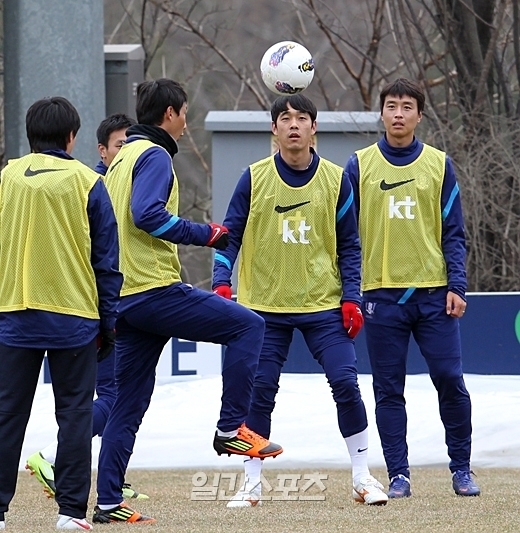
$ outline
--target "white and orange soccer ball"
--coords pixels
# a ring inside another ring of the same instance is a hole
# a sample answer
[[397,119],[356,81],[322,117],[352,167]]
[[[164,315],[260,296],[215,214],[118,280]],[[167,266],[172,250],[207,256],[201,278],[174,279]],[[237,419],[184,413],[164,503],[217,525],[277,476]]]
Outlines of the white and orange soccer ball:
[[292,41],[282,41],[271,46],[265,53],[261,61],[260,67],[262,79],[266,86],[275,93],[282,95],[289,95],[298,93],[306,89],[310,84],[314,75],[314,61],[312,56],[308,50],[300,44]]

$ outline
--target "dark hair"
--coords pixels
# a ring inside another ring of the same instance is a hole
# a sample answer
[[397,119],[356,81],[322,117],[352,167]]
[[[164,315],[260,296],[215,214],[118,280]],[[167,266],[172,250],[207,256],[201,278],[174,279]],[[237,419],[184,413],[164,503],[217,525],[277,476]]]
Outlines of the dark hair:
[[145,81],[138,85],[137,92],[136,114],[139,124],[156,125],[160,125],[164,119],[164,114],[170,105],[178,115],[182,107],[187,101],[187,94],[180,84],[170,79],[162,78],[154,81]]
[[112,133],[129,127],[136,124],[136,121],[132,118],[125,114],[119,113],[114,113],[102,120],[98,127],[96,134],[98,143],[106,147],[108,147],[109,138]]
[[415,98],[418,105],[418,112],[423,113],[425,102],[425,96],[420,84],[405,78],[399,78],[388,84],[383,88],[380,94],[380,110],[382,114],[386,96],[396,96],[400,98],[404,96]]
[[291,95],[278,97],[273,103],[271,107],[271,114],[272,122],[275,124],[281,113],[287,111],[289,105],[295,110],[309,114],[309,115],[313,123],[316,119],[317,115],[317,109],[312,101],[301,93]]
[[26,114],[26,132],[30,147],[32,152],[41,152],[45,150],[61,149],[66,150],[70,137],[71,131],[74,138],[79,130],[81,124],[79,115],[75,107],[64,97],[54,96],[56,97],[48,97],[37,101],[30,106]]

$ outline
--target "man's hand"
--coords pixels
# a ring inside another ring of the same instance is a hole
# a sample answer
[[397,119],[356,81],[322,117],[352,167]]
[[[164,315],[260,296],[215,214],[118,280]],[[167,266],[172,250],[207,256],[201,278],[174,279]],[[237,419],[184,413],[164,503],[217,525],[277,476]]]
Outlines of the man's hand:
[[343,302],[341,307],[343,318],[343,324],[346,330],[349,337],[354,339],[361,329],[364,323],[363,315],[358,305],[354,303],[350,302]]
[[213,289],[213,293],[217,294],[222,297],[231,301],[232,295],[231,287],[227,285],[220,285],[222,286],[218,286]]
[[100,362],[109,356],[115,348],[116,330],[103,329],[99,334],[97,338],[97,361]]
[[227,248],[229,241],[228,233],[228,229],[224,226],[214,223],[210,223],[211,233],[210,237],[206,244],[206,246],[221,250],[223,250]]
[[452,317],[461,318],[463,317],[467,304],[461,297],[452,291],[448,291],[447,295],[446,306],[446,313]]

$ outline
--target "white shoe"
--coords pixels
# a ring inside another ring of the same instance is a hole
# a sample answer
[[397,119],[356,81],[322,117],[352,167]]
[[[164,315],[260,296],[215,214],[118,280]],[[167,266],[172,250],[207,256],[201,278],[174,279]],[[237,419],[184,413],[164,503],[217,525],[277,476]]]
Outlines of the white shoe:
[[0,529],[5,529],[5,521],[0,521]]
[[370,475],[361,477],[357,483],[353,487],[353,495],[355,502],[362,503],[369,505],[387,505],[388,497],[383,490],[384,489],[383,485],[372,476]]
[[65,515],[58,515],[58,520],[56,525],[56,529],[75,530],[85,531],[86,530],[92,530],[93,526],[86,521],[86,519],[81,519],[75,518]]
[[262,504],[261,497],[261,482],[259,482],[251,488],[249,488],[248,484],[243,485],[237,493],[228,501],[227,506],[228,508],[249,507],[254,507]]

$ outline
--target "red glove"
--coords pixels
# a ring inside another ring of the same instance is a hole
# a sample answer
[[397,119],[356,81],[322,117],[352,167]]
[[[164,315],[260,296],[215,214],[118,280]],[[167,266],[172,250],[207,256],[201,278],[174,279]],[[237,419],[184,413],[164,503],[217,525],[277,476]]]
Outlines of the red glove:
[[349,337],[353,340],[363,327],[364,321],[362,313],[358,305],[354,303],[350,302],[343,302],[341,307],[343,318],[343,323]]
[[206,246],[221,250],[223,250],[227,248],[229,240],[228,235],[228,229],[224,226],[214,223],[210,223],[211,233],[210,237],[206,244]]
[[217,294],[222,297],[231,301],[232,295],[231,287],[227,285],[220,285],[222,286],[218,286],[213,289],[213,293]]

